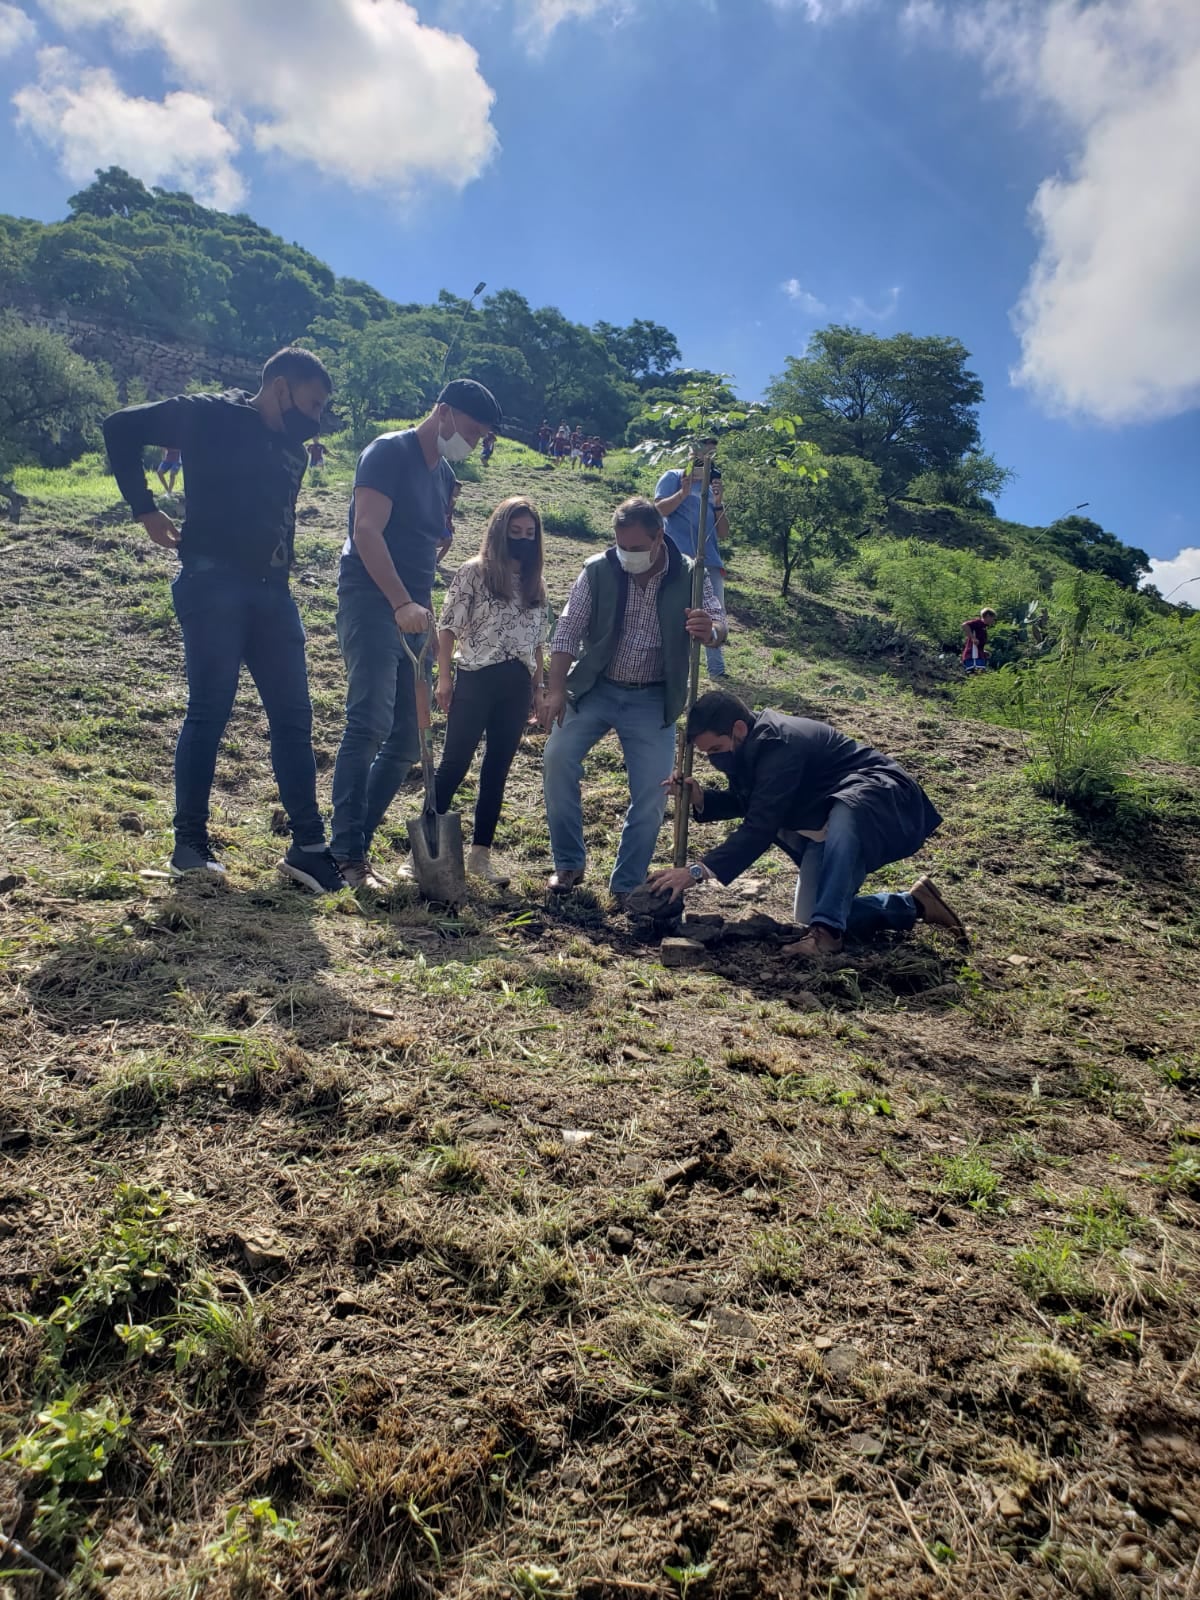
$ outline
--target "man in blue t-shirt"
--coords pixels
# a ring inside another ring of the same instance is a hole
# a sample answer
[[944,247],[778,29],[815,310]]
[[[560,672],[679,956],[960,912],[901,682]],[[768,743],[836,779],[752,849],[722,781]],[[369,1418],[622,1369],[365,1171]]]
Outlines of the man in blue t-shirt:
[[[667,534],[682,554],[694,560],[697,553],[703,468],[695,459],[687,472],[671,468],[661,476],[655,491],[655,507],[664,518]],[[718,541],[727,540],[729,532],[723,501],[723,487],[719,469],[714,464],[710,482],[710,496],[704,556],[706,574],[711,580],[714,591],[723,606],[725,568]],[[707,672],[710,678],[721,679],[725,674],[723,649],[706,647]],[[707,439],[699,442],[705,446],[715,447],[716,440]]]
[[381,886],[368,861],[372,836],[420,751],[412,668],[399,636],[405,633],[416,651],[433,623],[430,607],[438,550],[445,537],[447,509],[456,481],[452,463],[462,462],[502,418],[496,399],[484,386],[470,379],[456,379],[444,387],[431,413],[416,427],[380,436],[359,457],[339,578],[337,632],[348,675],[345,730],[333,772],[333,852],[346,882],[353,888]]

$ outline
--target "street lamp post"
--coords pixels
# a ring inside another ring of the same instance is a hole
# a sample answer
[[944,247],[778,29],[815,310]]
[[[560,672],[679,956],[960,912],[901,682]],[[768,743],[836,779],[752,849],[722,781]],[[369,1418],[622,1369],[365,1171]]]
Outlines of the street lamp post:
[[486,282],[480,281],[475,287],[459,320],[455,327],[453,335],[445,350],[441,374],[442,381],[444,381],[449,359],[465,321],[471,310],[476,299],[487,287]]

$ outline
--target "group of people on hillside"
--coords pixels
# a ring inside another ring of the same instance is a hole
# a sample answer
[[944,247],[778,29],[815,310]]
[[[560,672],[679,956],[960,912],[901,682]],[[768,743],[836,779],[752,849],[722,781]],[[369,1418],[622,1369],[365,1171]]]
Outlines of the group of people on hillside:
[[[586,754],[611,730],[621,743],[630,790],[609,887],[618,905],[647,882],[669,794],[701,821],[743,819],[726,840],[694,861],[649,880],[664,899],[676,900],[710,877],[728,884],[775,843],[801,865],[795,909],[806,930],[792,953],[819,956],[840,949],[843,935],[928,921],[962,929],[927,878],[900,895],[861,896],[866,874],[917,849],[941,821],[917,782],[893,760],[814,721],[751,708],[722,689],[702,695],[688,713],[687,737],[729,781],[708,789],[674,775],[675,725],[686,708],[691,642],[719,652],[728,632],[717,561],[705,576],[700,606],[692,606],[693,558],[671,533],[671,520],[687,514],[700,479],[696,465],[660,480],[657,501],[635,496],[616,507],[611,545],[585,563],[552,630],[547,630],[543,523],[532,501],[513,496],[494,508],[477,554],[453,574],[437,625],[436,703],[448,720],[436,785],[436,808],[446,812],[484,740],[469,871],[501,883],[490,854],[511,765],[532,709],[548,734],[543,755],[543,791],[554,866],[549,892],[570,893],[587,874],[581,787]],[[327,841],[318,801],[303,627],[290,590],[297,494],[333,383],[312,353],[289,347],[267,361],[258,393],[195,395],[126,408],[105,420],[105,440],[118,486],[153,541],[181,557],[172,592],[184,642],[189,704],[176,751],[173,874],[224,872],[207,832],[216,760],[244,662],[267,712],[273,768],[293,837],[279,869],[317,893],[385,886],[370,854],[376,832],[418,753],[418,696],[402,636],[429,637],[434,576],[457,483],[453,468],[501,425],[500,407],[485,386],[465,378],[448,383],[423,422],[375,439],[359,456],[338,581],[337,634],[347,673],[345,728],[334,767],[332,835]],[[181,530],[156,504],[146,482],[143,451],[166,440],[178,442],[186,478],[187,515]]]
[[564,420],[555,431],[546,419],[542,421],[536,436],[536,444],[538,451],[556,461],[569,460],[574,468],[600,471],[608,446],[598,435],[586,436],[578,424],[572,430]]

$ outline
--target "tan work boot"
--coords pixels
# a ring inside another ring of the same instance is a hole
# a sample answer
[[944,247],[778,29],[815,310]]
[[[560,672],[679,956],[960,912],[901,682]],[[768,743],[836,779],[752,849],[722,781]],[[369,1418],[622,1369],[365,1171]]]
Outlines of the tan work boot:
[[366,890],[370,892],[384,892],[390,886],[385,878],[377,871],[369,858],[358,861],[339,861],[338,866],[345,883],[353,890]]
[[962,942],[967,942],[966,930],[960,919],[943,898],[930,876],[920,876],[912,886],[910,892],[916,902],[921,919],[928,924],[946,929]]
[[468,851],[466,865],[467,874],[480,878],[497,887],[505,887],[511,882],[510,876],[496,871],[492,863],[490,847],[472,845]]

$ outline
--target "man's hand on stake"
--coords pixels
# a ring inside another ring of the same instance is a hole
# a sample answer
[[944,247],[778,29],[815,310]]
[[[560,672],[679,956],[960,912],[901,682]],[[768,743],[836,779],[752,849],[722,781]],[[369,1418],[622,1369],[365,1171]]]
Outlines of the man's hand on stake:
[[686,613],[686,630],[689,636],[705,644],[712,644],[715,625],[712,618],[706,610],[699,608],[687,608]]
[[703,788],[698,780],[692,776],[682,777],[676,774],[663,781],[663,786],[672,798],[678,797],[682,786],[686,785],[688,793],[688,803],[698,818],[703,813],[704,799]]

